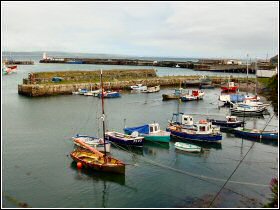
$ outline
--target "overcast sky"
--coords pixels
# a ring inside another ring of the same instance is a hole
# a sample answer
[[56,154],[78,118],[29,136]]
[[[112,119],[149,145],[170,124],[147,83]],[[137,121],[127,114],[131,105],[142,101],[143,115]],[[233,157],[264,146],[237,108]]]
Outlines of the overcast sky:
[[245,58],[248,52],[252,57],[264,58],[268,55],[270,57],[278,52],[278,40],[279,2],[235,2],[229,3],[219,2],[111,2],[1,2],[2,13],[2,51],[53,51],[118,54],[142,56],[200,57],[226,57]]

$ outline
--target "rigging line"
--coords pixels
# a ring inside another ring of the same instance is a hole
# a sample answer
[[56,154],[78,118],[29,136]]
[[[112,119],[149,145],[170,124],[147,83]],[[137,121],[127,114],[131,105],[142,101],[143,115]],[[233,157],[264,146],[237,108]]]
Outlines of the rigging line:
[[[184,174],[191,176],[195,178],[197,178],[203,181],[205,181],[209,183],[214,184],[214,183],[208,181],[205,179],[216,181],[227,181],[224,179],[217,178],[205,176],[203,175],[199,175],[185,171],[184,171],[164,165],[148,159],[141,156],[136,153],[130,152],[124,148],[120,146],[113,143],[115,145],[123,150],[133,154],[133,155],[137,155],[140,156],[140,160],[141,159],[145,162],[149,163],[156,166],[168,169]],[[250,185],[264,187],[270,186],[269,185],[246,182],[234,181],[230,181],[228,182],[233,183],[246,185]],[[226,189],[228,189],[227,187]]]
[[213,199],[208,207],[210,208],[215,200],[216,200],[217,197],[225,186],[229,181],[230,179],[236,171],[247,155],[250,151],[254,145],[254,143],[253,143],[245,155],[238,164],[237,166],[226,181],[218,192]]
[[266,124],[264,128],[261,132],[261,135],[263,133],[265,129],[272,119],[274,116],[275,114],[275,112]]

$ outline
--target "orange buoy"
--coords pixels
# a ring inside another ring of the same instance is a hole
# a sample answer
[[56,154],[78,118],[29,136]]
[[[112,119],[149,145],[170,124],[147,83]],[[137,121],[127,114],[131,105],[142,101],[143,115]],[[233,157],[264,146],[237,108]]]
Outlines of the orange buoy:
[[77,168],[80,169],[82,168],[82,163],[80,162],[77,163]]

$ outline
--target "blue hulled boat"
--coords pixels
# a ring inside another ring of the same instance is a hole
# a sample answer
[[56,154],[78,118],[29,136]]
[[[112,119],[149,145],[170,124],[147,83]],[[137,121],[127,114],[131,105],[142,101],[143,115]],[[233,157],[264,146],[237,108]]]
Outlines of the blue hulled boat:
[[278,131],[264,131],[257,129],[248,129],[240,127],[241,128],[236,128],[234,129],[234,133],[236,136],[245,138],[250,139],[254,139],[261,140],[259,139],[266,140],[278,140]]
[[105,133],[105,137],[108,141],[113,142],[120,145],[127,146],[134,146],[141,147],[143,146],[144,138],[145,137],[142,137],[138,136],[138,133],[136,134],[129,135],[113,131],[109,132],[107,132]]
[[222,135],[219,133],[200,133],[196,131],[192,131],[191,129],[185,129],[180,126],[171,126],[167,128],[167,131],[171,132],[171,135],[179,138],[184,139],[195,141],[200,141],[211,142],[220,143],[220,142],[222,139]]
[[193,124],[193,119],[191,116],[185,115],[182,112],[176,115],[177,119],[179,115],[179,114],[183,114],[182,115],[181,122],[178,121],[178,119],[176,121],[169,121],[169,124],[166,130],[170,132],[171,132],[171,136],[177,137],[183,139],[194,141],[216,142],[218,143],[222,140],[222,136],[220,132],[220,128],[215,126],[212,126],[212,123],[207,121],[208,120],[201,120],[197,123]]
[[237,120],[237,117],[235,116],[226,116],[226,119],[228,120],[222,120],[206,119],[211,122],[212,122],[213,125],[217,125],[221,127],[222,128],[235,128],[243,126],[244,122],[242,121]]
[[[119,92],[113,91],[107,91],[103,93],[103,97],[106,98],[116,98],[121,97],[121,94]],[[100,99],[102,94],[100,93],[99,93],[98,96]]]

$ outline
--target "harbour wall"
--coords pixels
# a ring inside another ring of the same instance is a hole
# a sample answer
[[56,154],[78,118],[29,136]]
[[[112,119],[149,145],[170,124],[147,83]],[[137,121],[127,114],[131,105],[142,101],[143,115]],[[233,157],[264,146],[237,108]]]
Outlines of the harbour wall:
[[[68,64],[72,63],[83,64],[89,64],[112,65],[119,65],[142,66],[166,67],[177,68],[185,68],[200,71],[224,72],[243,73],[247,73],[247,65],[241,64],[227,64],[220,60],[215,61],[217,62],[211,61],[204,60],[200,61],[193,62],[195,61],[154,61],[150,60],[128,59],[107,59],[85,58],[53,58],[49,59],[44,59],[40,60],[40,63],[64,63]],[[254,63],[253,64],[248,65],[248,72],[253,74],[256,72]]]
[[[18,84],[18,93],[22,95],[33,97],[46,96],[59,95],[72,94],[72,92],[77,91],[84,88],[90,90],[96,90],[100,88],[100,82],[88,82],[84,83],[59,84]],[[121,81],[116,81],[104,82],[103,85],[105,90],[128,90],[130,86],[137,84],[143,84],[148,86],[152,86],[159,85],[162,87],[178,87],[183,84],[184,81],[198,79],[193,76],[187,76],[183,77],[168,77],[160,78],[162,77],[143,79],[137,79]],[[232,78],[231,81],[238,83],[241,91],[247,90],[251,92],[255,90],[255,85],[252,80],[248,85],[248,90],[247,87],[246,78]],[[219,77],[217,78],[211,78],[214,86],[220,87],[220,84],[228,80],[228,77]]]

